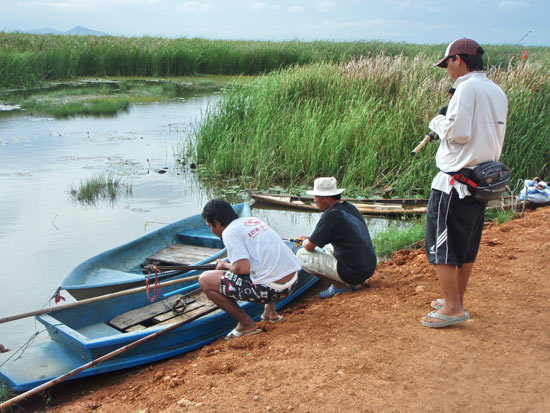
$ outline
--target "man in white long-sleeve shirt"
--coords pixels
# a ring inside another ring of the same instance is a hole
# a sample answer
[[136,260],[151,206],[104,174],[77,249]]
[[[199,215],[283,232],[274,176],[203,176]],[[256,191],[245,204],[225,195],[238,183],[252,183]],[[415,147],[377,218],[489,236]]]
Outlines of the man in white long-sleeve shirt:
[[501,154],[505,134],[507,111],[507,98],[501,88],[491,81],[483,71],[483,50],[475,40],[463,38],[450,43],[445,54],[434,66],[446,68],[450,77],[455,81],[453,86],[455,90],[445,114],[440,113],[428,125],[440,138],[440,145],[436,157],[436,164],[440,171],[433,180],[428,209],[426,231],[426,248],[428,259],[433,266],[439,279],[443,297],[430,303],[435,310],[421,320],[422,325],[429,327],[442,327],[459,323],[470,319],[463,305],[464,294],[480,243],[486,204],[473,198],[465,185],[452,178],[452,174],[464,169],[471,169],[482,162],[498,160]]

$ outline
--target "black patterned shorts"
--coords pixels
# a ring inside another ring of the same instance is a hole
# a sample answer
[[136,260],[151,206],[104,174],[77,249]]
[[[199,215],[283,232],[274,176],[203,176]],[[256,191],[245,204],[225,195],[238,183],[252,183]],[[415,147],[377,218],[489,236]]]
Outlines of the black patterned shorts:
[[262,284],[256,284],[251,281],[249,274],[245,275],[238,275],[227,271],[221,276],[220,283],[220,293],[225,296],[229,297],[238,301],[245,301],[259,303],[268,303],[280,301],[289,295],[297,284],[297,281],[291,286],[283,290],[277,290]]

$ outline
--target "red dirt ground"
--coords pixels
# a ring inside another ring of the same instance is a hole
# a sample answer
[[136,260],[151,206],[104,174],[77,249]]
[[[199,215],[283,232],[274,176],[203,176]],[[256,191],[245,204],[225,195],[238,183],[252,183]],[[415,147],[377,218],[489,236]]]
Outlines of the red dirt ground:
[[550,412],[550,319],[548,306],[550,293],[550,208],[546,206],[501,226],[487,225],[480,252],[464,301],[472,320],[460,325],[442,329],[428,329],[420,325],[419,319],[430,311],[429,302],[439,296],[438,282],[425,257],[424,250],[400,251],[389,261],[381,263],[367,288],[325,300],[318,299],[319,285],[282,313],[285,318],[280,324],[259,323],[266,331],[262,334],[229,341],[219,340],[203,349],[143,368],[60,384],[49,392],[49,407],[44,406],[44,398],[36,397],[20,406],[24,411],[73,412],[326,412]]

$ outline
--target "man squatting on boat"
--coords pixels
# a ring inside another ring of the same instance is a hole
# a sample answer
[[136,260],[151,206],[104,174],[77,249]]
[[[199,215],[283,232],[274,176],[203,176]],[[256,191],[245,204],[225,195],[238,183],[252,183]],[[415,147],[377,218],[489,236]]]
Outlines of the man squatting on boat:
[[467,187],[451,176],[465,168],[471,169],[482,162],[497,161],[501,155],[505,134],[508,105],[506,96],[502,89],[490,80],[484,72],[482,56],[484,52],[478,43],[471,39],[461,38],[449,44],[444,56],[434,66],[446,68],[449,76],[454,80],[454,92],[447,109],[431,120],[429,127],[441,138],[436,157],[436,164],[440,171],[432,181],[427,216],[425,243],[428,260],[438,276],[443,297],[431,302],[431,306],[436,309],[421,320],[422,325],[429,327],[443,327],[469,320],[469,314],[464,308],[464,294],[479,248],[483,226],[486,202],[474,199]]
[[362,215],[356,207],[349,202],[341,200],[341,194],[345,189],[337,188],[337,180],[333,177],[322,177],[315,179],[313,190],[306,193],[314,196],[314,200],[319,210],[323,213],[312,234],[308,237],[303,237],[303,247],[297,253],[303,269],[323,279],[330,281],[331,285],[328,289],[320,293],[321,298],[329,298],[335,295],[355,290],[374,274],[377,260],[367,225]]
[[276,232],[259,219],[253,217],[239,218],[227,201],[215,199],[208,202],[204,207],[202,214],[213,234],[221,238],[227,249],[228,260],[217,260],[216,270],[206,271],[199,277],[199,285],[209,298],[229,315],[238,321],[237,326],[225,338],[229,339],[261,332],[249,315],[238,305],[237,300],[266,304],[261,319],[274,323],[280,322],[283,317],[276,312],[275,303],[287,297],[292,291],[298,280],[297,273],[300,269],[299,260]]

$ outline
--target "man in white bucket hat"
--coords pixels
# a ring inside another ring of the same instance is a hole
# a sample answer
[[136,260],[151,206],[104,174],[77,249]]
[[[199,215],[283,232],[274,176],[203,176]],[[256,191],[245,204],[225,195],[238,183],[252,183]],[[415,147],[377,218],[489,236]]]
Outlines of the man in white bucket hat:
[[367,226],[361,214],[355,206],[348,202],[341,199],[342,188],[337,188],[337,180],[333,177],[323,177],[315,179],[313,190],[306,193],[314,196],[317,207],[323,213],[313,232],[310,237],[304,237],[303,246],[297,253],[303,269],[331,282],[331,286],[320,294],[321,298],[329,298],[337,294],[345,293],[354,290],[372,276],[376,266],[377,260]]

